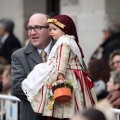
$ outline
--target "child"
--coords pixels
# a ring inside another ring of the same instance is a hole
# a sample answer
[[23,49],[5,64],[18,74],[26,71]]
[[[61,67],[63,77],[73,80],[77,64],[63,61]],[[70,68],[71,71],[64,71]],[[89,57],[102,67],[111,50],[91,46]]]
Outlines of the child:
[[117,90],[119,91],[120,89],[120,71],[112,71],[110,74],[110,78],[107,84],[107,91],[110,93],[114,91],[118,91]]
[[[49,27],[49,32],[53,39],[57,40],[56,44],[53,47],[48,58],[47,62],[37,65],[36,66],[33,70],[22,83],[22,88],[27,97],[31,104],[33,109],[36,113],[42,113],[43,116],[48,116],[58,118],[72,118],[74,115],[76,111],[80,111],[85,108],[91,107],[95,104],[96,100],[96,97],[93,91],[93,84],[89,78],[88,79],[87,74],[84,69],[85,69],[83,62],[82,56],[83,57],[82,51],[80,47],[78,42],[78,38],[75,26],[73,21],[69,16],[65,15],[58,15],[51,19],[48,19]],[[59,80],[63,80],[65,79],[69,80],[72,84],[73,85],[72,98],[69,102],[57,104],[56,102],[54,105],[54,99],[50,100],[49,98],[49,94],[50,92],[48,87],[46,85],[51,84],[55,81]]]

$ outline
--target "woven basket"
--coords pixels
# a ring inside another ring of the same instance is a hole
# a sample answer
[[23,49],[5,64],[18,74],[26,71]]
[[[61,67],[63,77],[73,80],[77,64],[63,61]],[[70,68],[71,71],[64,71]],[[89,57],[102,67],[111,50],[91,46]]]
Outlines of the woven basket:
[[54,92],[54,96],[55,102],[62,103],[70,101],[72,97],[71,90],[70,88],[64,87],[60,87],[62,88],[57,88]]

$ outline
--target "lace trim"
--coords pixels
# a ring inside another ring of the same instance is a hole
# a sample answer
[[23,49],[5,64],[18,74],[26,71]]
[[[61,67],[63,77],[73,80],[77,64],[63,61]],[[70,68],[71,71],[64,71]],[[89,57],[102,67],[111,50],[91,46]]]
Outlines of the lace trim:
[[[22,83],[22,89],[25,94],[27,97],[28,101],[32,102],[32,101],[34,97],[42,87],[48,80],[52,74],[56,71],[56,66],[51,65],[53,66],[51,67],[50,65],[49,69],[45,69],[49,65],[45,66],[45,68],[44,66],[45,64],[44,65],[40,64],[35,66],[34,70],[31,71],[27,77]],[[44,69],[42,68],[44,67]],[[40,70],[41,68],[41,72]]]
[[80,51],[78,47],[78,46],[75,41],[75,37],[74,36],[64,35],[62,36],[58,39],[56,43],[53,47],[48,58],[48,63],[51,63],[53,58],[57,55],[57,51],[58,47],[62,44],[66,44],[70,46],[72,50],[78,57],[79,61],[84,69],[84,66],[82,62],[82,59]]

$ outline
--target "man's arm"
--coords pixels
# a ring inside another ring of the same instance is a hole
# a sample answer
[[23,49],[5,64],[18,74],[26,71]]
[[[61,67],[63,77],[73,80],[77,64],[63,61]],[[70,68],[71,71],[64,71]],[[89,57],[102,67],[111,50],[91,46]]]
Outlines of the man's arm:
[[12,86],[11,84],[12,90],[12,94],[22,100],[27,100],[27,98],[22,89],[21,85],[22,81],[26,78],[26,73],[25,75],[24,67],[22,63],[24,61],[20,61],[19,56],[20,58],[19,54],[15,53],[17,54],[13,54],[12,56],[12,60],[11,73],[11,82]]

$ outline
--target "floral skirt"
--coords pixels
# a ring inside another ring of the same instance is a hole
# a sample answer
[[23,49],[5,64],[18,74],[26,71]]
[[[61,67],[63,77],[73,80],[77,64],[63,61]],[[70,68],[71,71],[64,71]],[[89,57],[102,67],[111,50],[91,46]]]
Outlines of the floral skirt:
[[93,106],[97,100],[93,89],[93,84],[89,78],[88,79],[87,73],[82,70],[75,70],[67,69],[65,76],[65,79],[70,80],[72,82],[73,88],[72,94],[72,98],[69,102],[63,103],[57,103],[53,101],[55,100],[49,99],[49,96],[50,90],[47,86],[48,83],[52,83],[56,81],[57,79],[57,75],[58,73],[56,72],[52,75],[48,82],[43,86],[42,87],[39,91],[35,96],[31,103],[32,109],[33,107],[34,112],[39,113],[40,113],[44,116],[48,116],[62,119],[65,118],[71,118],[76,114],[74,113],[79,112],[90,107],[94,107]]

